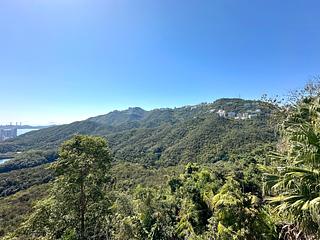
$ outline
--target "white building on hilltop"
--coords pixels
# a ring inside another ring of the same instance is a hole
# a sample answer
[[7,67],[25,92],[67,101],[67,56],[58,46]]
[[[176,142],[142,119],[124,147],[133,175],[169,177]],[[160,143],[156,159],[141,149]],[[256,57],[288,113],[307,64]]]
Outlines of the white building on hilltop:
[[217,113],[219,116],[220,117],[226,117],[226,111],[221,109],[220,108],[217,112]]

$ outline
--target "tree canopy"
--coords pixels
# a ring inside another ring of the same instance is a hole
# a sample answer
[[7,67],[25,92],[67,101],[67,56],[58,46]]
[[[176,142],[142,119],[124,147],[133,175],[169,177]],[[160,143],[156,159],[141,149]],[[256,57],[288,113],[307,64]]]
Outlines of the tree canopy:
[[61,147],[59,153],[59,159],[52,166],[57,177],[53,184],[52,190],[49,197],[37,203],[33,213],[25,224],[23,225],[22,230],[36,238],[44,237],[47,239],[102,239],[107,233],[103,227],[106,220],[105,215],[107,215],[109,203],[105,193],[108,186],[108,171],[110,167],[111,158],[109,149],[106,140],[100,137],[84,136],[78,135],[67,141]]

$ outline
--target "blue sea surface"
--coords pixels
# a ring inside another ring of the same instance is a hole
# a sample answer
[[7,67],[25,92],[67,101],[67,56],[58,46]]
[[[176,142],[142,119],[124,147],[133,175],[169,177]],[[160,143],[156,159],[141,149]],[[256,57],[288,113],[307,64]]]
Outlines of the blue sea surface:
[[27,132],[39,130],[37,129],[17,129],[17,136],[27,133]]

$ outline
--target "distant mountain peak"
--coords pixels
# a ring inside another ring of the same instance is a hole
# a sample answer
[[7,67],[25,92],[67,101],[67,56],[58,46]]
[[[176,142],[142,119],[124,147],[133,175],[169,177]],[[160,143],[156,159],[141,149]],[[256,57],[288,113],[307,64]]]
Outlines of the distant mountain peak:
[[107,114],[94,117],[88,119],[89,121],[96,122],[102,124],[106,124],[112,126],[116,126],[128,122],[140,121],[141,120],[145,117],[148,112],[143,109],[139,107],[129,107],[128,109],[124,110],[121,111],[117,110],[107,113]]
[[130,114],[144,114],[146,111],[143,109],[139,107],[130,107],[126,110],[124,111]]

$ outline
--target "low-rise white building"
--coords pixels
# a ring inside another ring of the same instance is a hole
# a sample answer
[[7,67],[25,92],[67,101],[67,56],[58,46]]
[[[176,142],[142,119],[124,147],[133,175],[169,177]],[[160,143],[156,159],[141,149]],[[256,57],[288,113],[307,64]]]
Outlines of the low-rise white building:
[[219,116],[220,117],[226,117],[226,111],[221,109],[220,108],[217,112],[217,113]]

